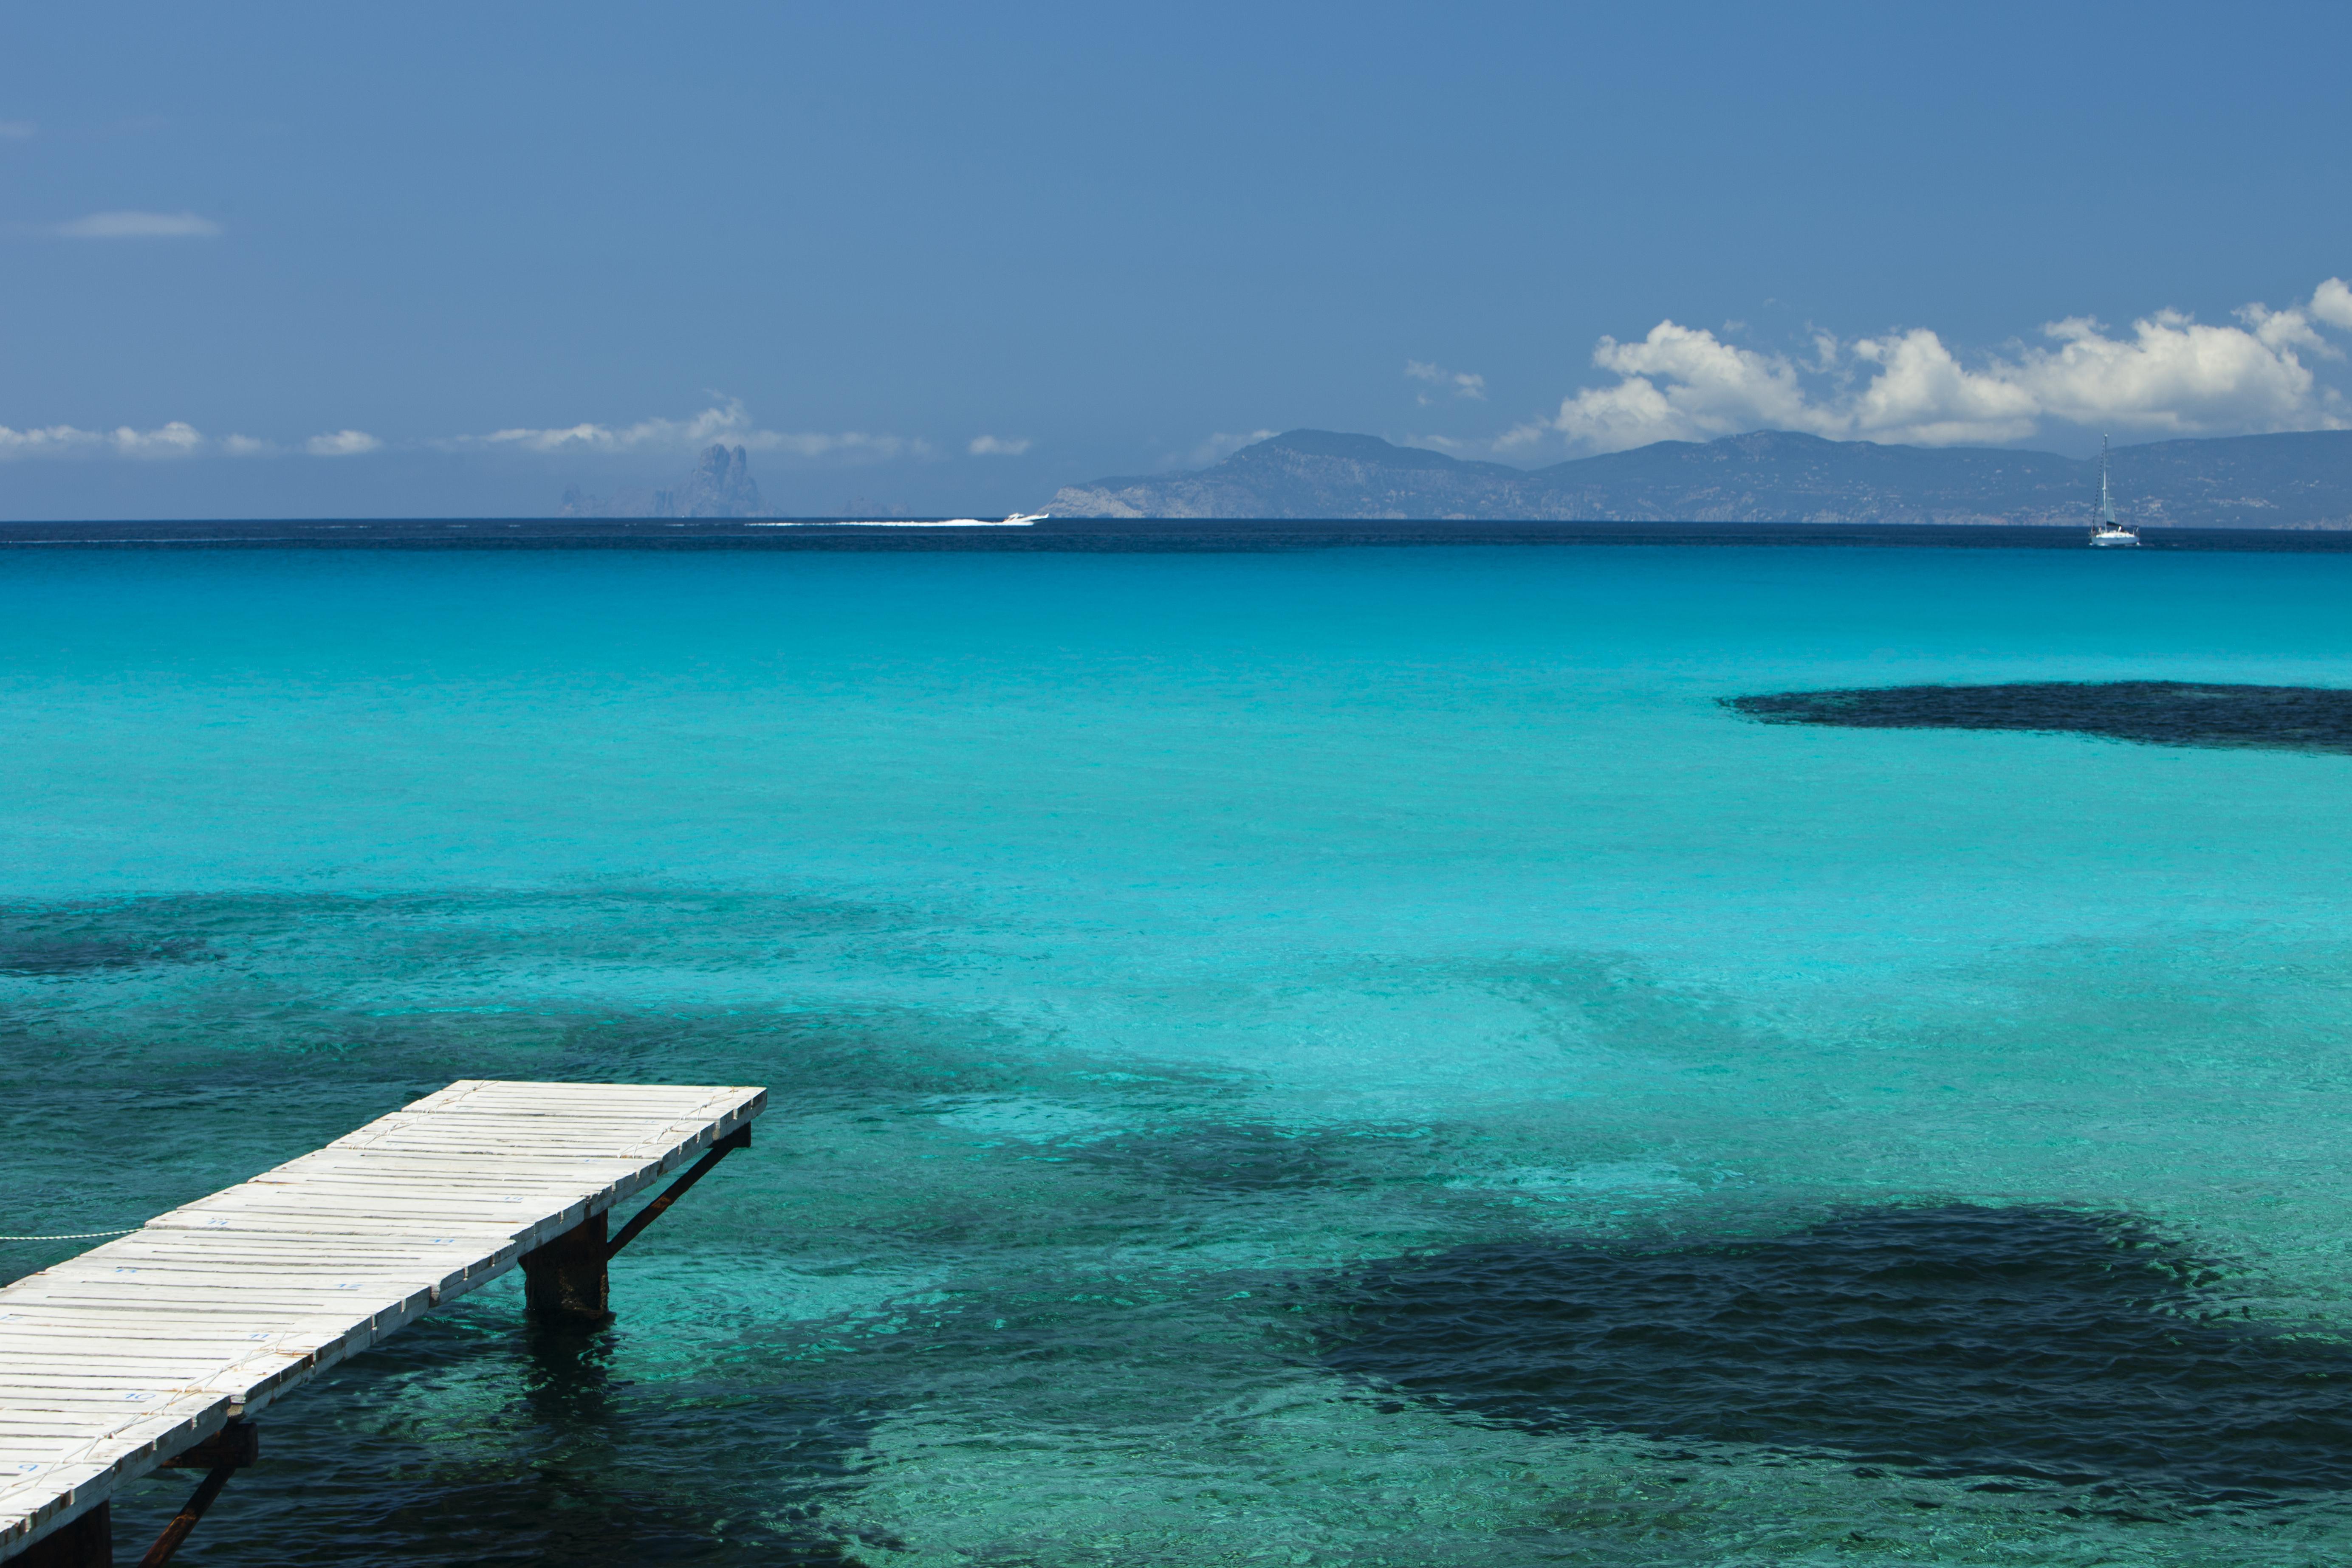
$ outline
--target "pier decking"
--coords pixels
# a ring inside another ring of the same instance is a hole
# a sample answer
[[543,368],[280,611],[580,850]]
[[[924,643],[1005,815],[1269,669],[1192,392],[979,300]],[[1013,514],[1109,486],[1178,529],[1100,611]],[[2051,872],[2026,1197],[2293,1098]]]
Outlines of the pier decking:
[[0,1559],[19,1556],[103,1507],[110,1495],[431,1310],[526,1262],[532,1306],[593,1317],[604,1311],[604,1264],[685,1182],[608,1242],[606,1212],[699,1155],[689,1182],[728,1148],[742,1145],[767,1097],[761,1088],[460,1081],[292,1162],[150,1220],[142,1229],[0,1289]]

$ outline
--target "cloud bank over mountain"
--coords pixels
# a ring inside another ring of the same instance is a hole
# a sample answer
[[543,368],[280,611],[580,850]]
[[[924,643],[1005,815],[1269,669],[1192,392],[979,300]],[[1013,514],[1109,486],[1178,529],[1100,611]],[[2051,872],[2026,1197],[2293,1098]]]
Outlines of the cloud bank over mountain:
[[[925,439],[865,433],[778,432],[759,427],[740,400],[728,399],[685,419],[653,417],[617,426],[590,422],[555,428],[512,427],[478,434],[396,443],[350,426],[286,442],[236,434],[214,439],[183,420],[143,431],[129,425],[98,431],[62,423],[20,429],[0,426],[0,460],[48,457],[259,457],[296,455],[346,458],[401,448],[413,452],[516,452],[539,455],[601,456],[698,452],[716,443],[752,451],[858,462],[930,457],[935,450]],[[1018,455],[1032,443],[982,435],[970,445],[971,454]]]
[[537,453],[618,454],[644,451],[698,450],[717,442],[760,452],[780,452],[805,457],[837,456],[872,460],[931,455],[929,443],[892,434],[772,431],[758,427],[740,400],[728,398],[683,421],[655,417],[617,428],[590,422],[561,428],[509,428],[481,435],[453,438],[451,446],[508,447]]
[[0,425],[0,460],[28,457],[100,455],[137,458],[191,456],[205,449],[208,442],[193,425],[175,421],[144,432],[125,424],[110,431],[88,430],[62,423],[20,430]]
[[2139,435],[2185,436],[2352,428],[2352,403],[2319,380],[2308,361],[2341,361],[2346,356],[2317,328],[2352,329],[2352,287],[2332,276],[2303,305],[2275,311],[2253,303],[2239,309],[2235,325],[2205,324],[2177,309],[2156,310],[2121,334],[2085,316],[2044,324],[2039,343],[2015,342],[1969,364],[1927,328],[1846,340],[1819,332],[1808,356],[1760,351],[1667,319],[1637,341],[1601,338],[1591,362],[1620,380],[1568,395],[1553,415],[1508,430],[1494,443],[1497,453],[1536,452],[1557,441],[1591,453],[1625,450],[1662,440],[1704,440],[1765,428],[1917,445],[1999,444],[2030,440],[2055,423]]
[[[1532,465],[1675,441],[1706,442],[1763,430],[1924,448],[2005,447],[2104,431],[2125,441],[2352,429],[2352,403],[2341,390],[2345,333],[2352,333],[2352,283],[2331,275],[2299,303],[2278,310],[2250,303],[2217,325],[2172,308],[2154,310],[2119,329],[2084,315],[2046,323],[2035,337],[1978,351],[1961,351],[1924,326],[1847,339],[1823,329],[1801,350],[1755,347],[1737,326],[1712,330],[1665,319],[1638,339],[1601,338],[1591,362],[1614,380],[1569,392],[1552,412],[1489,435],[1410,438],[1408,444]],[[92,428],[65,423],[0,428],[0,464],[21,459],[399,459],[415,471],[436,465],[519,474],[553,460],[624,483],[650,460],[721,446],[782,458],[798,469],[943,466],[975,458],[1009,471],[1042,444],[1030,435],[927,436],[868,430],[778,430],[761,424],[741,399],[719,393],[692,414],[549,425],[517,423],[468,434],[385,436],[351,424],[310,434],[210,435],[184,419]],[[1412,358],[1402,368],[1419,408],[1482,409],[1496,393],[1485,374]],[[204,235],[207,222],[183,214],[97,214],[88,232],[131,237]],[[1164,449],[1160,469],[1204,468],[1275,433],[1248,427]]]

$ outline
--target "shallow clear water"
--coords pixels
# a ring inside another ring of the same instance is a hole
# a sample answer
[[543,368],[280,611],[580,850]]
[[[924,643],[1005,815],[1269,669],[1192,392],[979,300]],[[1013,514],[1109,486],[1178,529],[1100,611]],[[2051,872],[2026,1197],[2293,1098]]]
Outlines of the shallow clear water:
[[[615,1263],[614,1328],[580,1341],[527,1332],[510,1285],[472,1298],[268,1412],[265,1466],[239,1477],[184,1558],[194,1563],[702,1561],[1047,1563],[2323,1563],[2352,1551],[2332,1427],[2257,1431],[2222,1470],[2154,1450],[2102,1468],[2128,1416],[2074,1398],[2017,1442],[2067,1462],[2001,1472],[1961,1391],[1895,1322],[1811,1385],[1880,1375],[1918,1428],[1679,1418],[1672,1394],[1582,1403],[1572,1374],[1520,1405],[1466,1402],[1445,1379],[1546,1329],[1488,1307],[1596,1248],[1655,1288],[1685,1253],[1737,1302],[1793,1288],[1759,1265],[1915,1212],[1960,1214],[1954,1269],[2122,1225],[2181,1267],[2175,1288],[2085,1316],[2096,1260],[2003,1295],[1989,1332],[2129,1358],[2147,1400],[2189,1385],[2258,1427],[2284,1377],[2326,1406],[2351,1318],[2350,758],[2022,734],[1764,727],[1717,705],[1737,693],[1935,682],[2141,678],[2352,685],[2352,557],[1631,548],[1065,557],[58,553],[0,561],[0,1119],[16,1230],[126,1226],[303,1151],[456,1076],[768,1083],[759,1138]],[[1733,1414],[1806,1376],[1810,1317],[1780,1298],[1740,1333],[1668,1353]],[[1405,1270],[1448,1326],[1409,1369],[1373,1355],[1369,1300]],[[2222,1322],[2286,1374],[2172,1365],[2137,1312]],[[158,1529],[187,1482],[137,1488],[117,1533]],[[9,1247],[0,1277],[70,1250]]]

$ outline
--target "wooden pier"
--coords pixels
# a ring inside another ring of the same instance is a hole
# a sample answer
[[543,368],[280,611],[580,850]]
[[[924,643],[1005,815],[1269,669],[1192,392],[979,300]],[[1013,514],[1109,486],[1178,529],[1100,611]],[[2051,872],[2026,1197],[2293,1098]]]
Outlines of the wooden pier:
[[[148,1221],[142,1228],[0,1289],[0,1555],[24,1568],[85,1568],[111,1562],[110,1497],[123,1485],[163,1467],[205,1469],[205,1482],[142,1563],[163,1563],[232,1473],[257,1452],[252,1416],[268,1403],[436,1307],[521,1266],[531,1311],[591,1322],[605,1318],[608,1259],[730,1150],[744,1146],[767,1095],[761,1088],[462,1081],[288,1164]],[[611,1209],[690,1161],[693,1167],[619,1230],[607,1235]]]

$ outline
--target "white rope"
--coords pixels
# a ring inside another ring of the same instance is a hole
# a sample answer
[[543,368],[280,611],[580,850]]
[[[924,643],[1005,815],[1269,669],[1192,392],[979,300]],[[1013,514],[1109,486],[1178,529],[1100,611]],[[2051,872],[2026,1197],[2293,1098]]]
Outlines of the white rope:
[[0,1235],[0,1242],[22,1242],[112,1238],[131,1234],[140,1228],[128,1229],[85,1233],[74,1233],[56,1235]]

